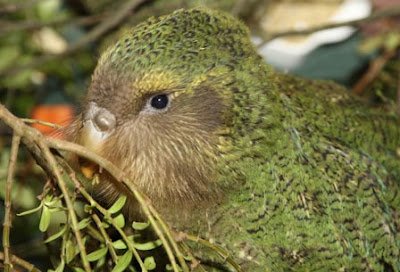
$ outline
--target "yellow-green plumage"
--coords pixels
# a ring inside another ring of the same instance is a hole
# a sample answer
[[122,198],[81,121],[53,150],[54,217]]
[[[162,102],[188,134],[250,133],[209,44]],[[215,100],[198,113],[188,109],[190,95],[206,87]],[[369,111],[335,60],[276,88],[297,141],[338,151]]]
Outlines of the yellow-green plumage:
[[[133,176],[138,185],[176,228],[198,234],[224,245],[245,271],[400,271],[400,196],[399,192],[400,174],[400,128],[398,118],[369,108],[334,83],[309,81],[275,73],[257,54],[250,41],[247,29],[238,21],[225,14],[202,9],[177,11],[165,17],[151,19],[139,25],[103,54],[94,75],[87,100],[107,109],[115,115],[117,124],[109,139],[104,140],[96,151],[111,160]],[[148,98],[157,93],[175,94],[167,111],[153,114],[143,113]],[[112,181],[104,177],[101,191],[114,191],[107,196],[111,202],[119,193]],[[80,133],[78,128],[74,137],[80,143]]]

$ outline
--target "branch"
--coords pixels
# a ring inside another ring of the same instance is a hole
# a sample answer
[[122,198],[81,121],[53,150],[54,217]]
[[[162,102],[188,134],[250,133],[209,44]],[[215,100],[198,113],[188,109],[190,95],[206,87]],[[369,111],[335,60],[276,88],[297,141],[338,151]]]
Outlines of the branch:
[[10,260],[10,236],[11,220],[12,222],[11,215],[11,197],[13,180],[14,178],[15,166],[17,158],[20,141],[20,136],[14,134],[12,140],[12,144],[7,175],[6,185],[5,200],[5,211],[3,227],[3,238],[4,258],[5,272],[13,271],[13,266]]
[[369,67],[367,71],[356,83],[352,88],[352,92],[358,95],[361,95],[370,83],[377,77],[388,61],[396,55],[396,49],[392,50],[385,50],[382,55],[379,56],[371,62]]
[[6,76],[10,76],[14,75],[22,70],[35,68],[57,58],[62,58],[76,53],[88,44],[97,40],[103,35],[120,24],[130,13],[134,9],[147,0],[131,0],[120,6],[118,10],[112,13],[113,15],[109,17],[79,40],[71,45],[63,52],[59,54],[52,54],[44,55],[25,65],[15,67],[1,74],[0,75]]
[[400,77],[398,78],[397,93],[397,104],[396,102],[397,106],[397,113],[400,117]]
[[72,223],[72,228],[76,238],[85,271],[89,272],[91,269],[86,257],[86,250],[83,243],[80,231],[79,231],[77,218],[73,206],[72,202],[67,192],[67,188],[60,172],[56,165],[56,162],[47,145],[44,137],[40,132],[26,125],[20,120],[11,114],[4,106],[0,104],[0,118],[9,126],[13,129],[15,134],[21,137],[23,142],[32,154],[48,175],[57,181],[65,200]]
[[[96,202],[75,177],[74,171],[63,160],[61,156],[54,156],[49,149],[72,152],[79,156],[92,161],[97,164],[106,171],[129,190],[138,202],[156,234],[161,241],[170,262],[174,271],[190,271],[188,267],[171,229],[151,204],[150,200],[137,189],[135,183],[121,170],[109,161],[101,157],[95,153],[79,145],[61,140],[46,138],[35,129],[26,125],[19,119],[11,114],[4,106],[0,104],[0,119],[13,129],[15,134],[21,136],[21,139],[31,153],[49,176],[56,180],[63,194],[73,226],[72,228],[80,250],[82,262],[88,259],[85,256],[84,246],[80,244],[80,233],[77,227],[76,215],[67,191],[65,183],[60,174],[60,168],[68,173],[76,188],[88,202],[100,212],[118,232],[136,258],[143,271],[145,271],[145,267],[131,241],[111,216],[109,212]],[[222,253],[221,248],[210,247],[216,251],[235,268],[240,267],[232,261],[227,253]],[[176,255],[178,263],[174,260]]]
[[81,233],[78,226],[78,221],[76,213],[75,214],[73,203],[68,193],[67,185],[66,184],[57,165],[57,163],[49,148],[44,141],[39,141],[38,146],[40,147],[44,157],[50,166],[51,170],[53,174],[56,178],[58,185],[61,190],[66,204],[68,209],[68,213],[71,220],[72,225],[72,229],[74,233],[80,252],[81,257],[85,271],[90,272],[91,270],[90,265],[87,258],[86,249],[83,242]]
[[18,11],[30,8],[30,7],[38,2],[38,0],[32,0],[28,1],[20,1],[23,3],[4,4],[6,5],[0,6],[0,14],[9,13],[14,13]]
[[242,271],[240,267],[232,258],[228,252],[227,252],[221,247],[208,241],[197,236],[195,236],[181,232],[180,234],[179,232],[179,236],[190,241],[192,241],[203,245],[211,249],[216,252],[228,263],[238,272],[242,272]]
[[361,19],[352,20],[344,22],[336,23],[330,23],[317,26],[301,30],[293,30],[272,34],[268,34],[263,36],[263,42],[257,46],[258,48],[262,47],[267,43],[274,39],[287,36],[295,36],[309,34],[322,30],[346,26],[358,26],[363,24],[369,22],[384,18],[392,17],[400,15],[400,5],[394,5],[392,7],[375,12],[369,16]]
[[38,124],[50,127],[54,129],[62,129],[63,127],[63,126],[56,124],[40,120],[36,119],[22,118],[20,120],[26,123],[31,124]]
[[[66,190],[65,183],[56,164],[55,159],[52,155],[49,148],[73,152],[80,156],[95,162],[101,167],[110,173],[117,181],[121,182],[131,191],[142,207],[145,214],[148,218],[152,225],[154,230],[161,240],[171,263],[175,271],[179,271],[171,245],[176,242],[164,236],[163,228],[155,218],[149,209],[150,201],[137,190],[133,182],[131,182],[121,170],[107,160],[79,145],[61,140],[46,138],[35,129],[26,125],[20,120],[11,114],[4,106],[0,104],[0,118],[9,126],[13,129],[16,134],[21,136],[22,140],[39,164],[46,172],[50,176],[58,182],[59,186],[63,193],[72,221],[76,239],[77,239],[82,261],[87,263],[86,253],[77,224],[76,215]],[[190,271],[184,261],[180,264],[183,271]],[[116,228],[121,235],[124,235],[123,231]],[[88,263],[85,268],[89,271]],[[169,233],[168,237],[173,237]],[[134,252],[133,245],[131,249]]]
[[[11,261],[16,264],[20,266],[28,271],[33,272],[42,272],[32,264],[14,255],[11,255]],[[2,252],[0,252],[0,260],[5,260],[5,254]]]
[[102,23],[95,28],[84,37],[73,44],[68,48],[64,54],[70,54],[77,51],[87,44],[96,40],[111,29],[112,29],[119,25],[130,13],[134,9],[146,0],[129,0],[118,9],[117,11],[113,12],[113,16],[110,17]]
[[18,24],[9,23],[4,25],[5,22],[2,22],[2,28],[0,31],[0,37],[12,32],[28,30],[33,31],[31,30],[39,29],[45,27],[56,27],[62,25],[67,25],[71,24],[79,26],[84,26],[94,24],[98,22],[104,18],[108,16],[108,13],[102,13],[104,14],[99,14],[78,18],[74,18],[60,19],[48,22],[30,21],[24,21]]

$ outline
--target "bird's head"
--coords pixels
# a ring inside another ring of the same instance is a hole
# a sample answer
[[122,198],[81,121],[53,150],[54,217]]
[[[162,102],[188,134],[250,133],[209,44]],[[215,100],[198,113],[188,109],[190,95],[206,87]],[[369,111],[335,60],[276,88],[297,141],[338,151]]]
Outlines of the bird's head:
[[[155,202],[181,205],[204,201],[215,195],[220,168],[219,164],[223,151],[230,144],[223,133],[229,130],[233,121],[234,93],[239,91],[238,82],[242,81],[243,63],[248,59],[256,56],[248,37],[248,31],[241,23],[227,15],[203,9],[177,11],[170,15],[159,18],[153,18],[139,25],[123,36],[118,42],[103,53],[94,72],[81,115],[75,123],[72,139],[109,160],[128,174],[133,182]],[[111,181],[105,178],[100,186],[102,192],[114,199],[118,193],[114,188]]]

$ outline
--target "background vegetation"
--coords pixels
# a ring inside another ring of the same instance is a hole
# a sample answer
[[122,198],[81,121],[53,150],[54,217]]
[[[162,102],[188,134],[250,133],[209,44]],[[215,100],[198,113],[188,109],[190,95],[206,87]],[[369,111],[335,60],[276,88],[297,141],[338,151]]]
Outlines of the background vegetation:
[[[35,267],[44,270],[54,268],[62,271],[66,266],[77,271],[88,270],[88,264],[97,269],[117,267],[116,271],[126,267],[133,258],[144,260],[138,266],[150,270],[154,267],[154,260],[134,252],[152,250],[159,247],[161,239],[165,239],[177,264],[184,268],[184,264],[196,266],[196,262],[183,243],[175,244],[176,234],[165,231],[162,220],[152,208],[148,207],[149,217],[163,234],[160,238],[147,240],[131,234],[127,236],[107,234],[112,228],[118,232],[127,224],[120,211],[125,199],[120,199],[116,205],[106,210],[94,202],[72,170],[66,164],[62,155],[50,152],[50,148],[80,152],[85,156],[92,157],[76,147],[61,145],[56,139],[46,140],[19,120],[13,118],[2,108],[0,127],[0,196],[3,200],[0,205],[0,217],[4,218],[2,228],[3,236],[0,260],[10,260],[19,264],[15,269]],[[103,48],[114,41],[124,30],[151,16],[156,16],[168,13],[179,8],[190,8],[200,4],[230,12],[245,21],[254,34],[260,34],[258,10],[265,10],[272,1],[250,0],[197,1],[193,0],[132,0],[120,1],[102,0],[2,0],[0,4],[0,102],[15,115],[22,118],[42,119],[60,124],[68,124],[68,118],[78,112],[98,56]],[[363,97],[372,106],[400,114],[400,6],[394,1],[376,1],[374,3],[375,13],[368,19],[350,23],[359,28],[356,44],[359,64],[357,69],[349,71],[339,83],[346,84],[352,92]],[[149,225],[145,222],[137,222],[132,224],[138,236]],[[201,240],[204,246],[210,247],[218,257],[227,254],[221,249]],[[346,47],[345,43],[324,46],[323,50],[337,50],[341,45]],[[326,65],[322,78],[338,79],[330,75],[329,65]],[[276,37],[276,33],[263,33],[264,40]],[[36,125],[44,133],[51,133],[52,128]],[[90,251],[83,252],[80,243],[86,243]],[[304,76],[317,77],[314,73],[298,72]],[[21,140],[28,147],[17,151]],[[196,240],[186,234],[179,240]],[[72,206],[76,207],[74,214],[66,210]],[[235,264],[228,259],[228,266],[235,268]],[[117,170],[109,169],[117,176],[121,175]],[[19,136],[12,137],[14,131],[20,131]],[[143,196],[131,188],[139,199]],[[308,32],[303,30],[293,34],[303,34]],[[102,164],[101,158],[93,158]],[[113,167],[105,164],[106,170]],[[13,255],[6,256],[10,249]],[[41,161],[42,168],[36,164]],[[4,266],[0,261],[0,270]]]

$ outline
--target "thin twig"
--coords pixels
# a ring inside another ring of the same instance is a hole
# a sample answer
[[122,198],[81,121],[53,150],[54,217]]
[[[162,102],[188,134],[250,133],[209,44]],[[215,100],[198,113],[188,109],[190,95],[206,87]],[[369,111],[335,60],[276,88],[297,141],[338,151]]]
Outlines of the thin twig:
[[15,133],[12,139],[11,153],[10,156],[6,183],[5,202],[5,211],[3,227],[3,239],[4,259],[5,271],[8,272],[13,270],[13,266],[11,262],[10,253],[10,231],[12,219],[11,218],[11,201],[12,188],[14,176],[15,166],[17,158],[20,141],[21,137]]
[[[51,138],[44,139],[49,147],[54,149],[66,151],[71,152],[89,160],[95,162],[102,168],[107,170],[117,181],[121,181],[126,179],[126,175],[113,164],[109,161],[103,158],[97,154],[91,151],[80,145],[62,140],[55,139]],[[0,106],[0,118],[1,116],[1,104]]]
[[86,250],[83,243],[81,234],[78,227],[78,223],[73,204],[71,200],[64,180],[58,168],[54,157],[49,148],[43,135],[35,129],[26,125],[20,120],[11,114],[4,106],[0,104],[0,117],[6,124],[12,128],[17,135],[22,137],[22,140],[37,161],[49,175],[57,181],[67,206],[72,225],[72,229],[76,239],[85,271],[90,272],[90,265],[86,257]]
[[229,253],[224,250],[223,248],[197,236],[189,235],[191,234],[181,233],[181,237],[182,236],[188,240],[194,242],[199,243],[211,249],[216,252],[228,263],[238,272],[242,272],[241,268],[240,267],[232,258]]
[[[11,261],[19,266],[20,266],[28,271],[33,272],[42,272],[32,264],[20,258],[15,255],[11,255]],[[5,259],[5,257],[3,252],[0,252],[0,260],[4,261]]]
[[99,229],[105,241],[105,243],[107,247],[110,252],[114,263],[117,263],[118,257],[114,248],[112,244],[112,242],[110,238],[105,230],[101,221],[97,214],[92,214],[92,218]]
[[38,144],[43,153],[44,157],[48,163],[53,173],[56,178],[58,185],[63,195],[66,205],[68,209],[68,213],[71,220],[72,225],[72,229],[74,233],[80,252],[82,262],[84,268],[87,272],[91,271],[90,265],[87,259],[86,249],[84,245],[80,231],[78,226],[78,222],[77,218],[72,201],[68,193],[68,190],[65,182],[62,176],[58,167],[57,168],[57,163],[53,155],[50,151],[47,145],[46,146],[43,142],[39,142]]
[[157,212],[152,205],[149,205],[149,210],[154,216],[157,220],[161,226],[169,241],[171,241],[171,244],[173,248],[178,259],[179,263],[181,267],[185,271],[189,271],[189,269],[184,259],[184,257],[182,253],[179,249],[178,245],[174,242],[175,240],[170,230],[170,226],[169,228],[166,223],[165,223]]
[[[24,143],[34,156],[37,161],[49,175],[54,177],[58,182],[60,188],[64,195],[68,195],[64,183],[60,174],[56,160],[66,169],[79,192],[85,197],[90,204],[103,214],[103,215],[118,232],[126,243],[128,247],[133,253],[143,271],[145,271],[144,265],[134,247],[133,243],[126,235],[111,216],[111,214],[94,200],[86,191],[76,178],[73,170],[69,167],[65,167],[66,163],[62,163],[59,156],[54,157],[48,148],[53,148],[59,150],[72,152],[82,157],[90,160],[96,163],[129,189],[137,200],[146,216],[151,223],[154,231],[162,242],[174,271],[188,271],[187,265],[182,265],[181,260],[178,259],[182,267],[178,267],[175,260],[174,252],[183,256],[177,248],[177,245],[169,230],[167,225],[151,204],[147,197],[139,192],[133,182],[127,178],[125,173],[119,169],[112,163],[93,152],[79,145],[61,140],[46,138],[35,129],[26,125],[20,120],[11,114],[4,106],[0,104],[0,119],[13,129],[15,133],[21,136]],[[213,245],[208,247],[210,247],[224,257],[224,259],[239,271],[238,266],[229,256],[224,250],[217,246]],[[68,210],[72,209],[70,201],[67,196],[66,201]],[[71,220],[76,214],[70,211]],[[75,235],[78,242],[79,236]],[[86,260],[82,255],[82,260]],[[72,230],[76,229],[75,225]],[[72,219],[73,226],[75,224]],[[45,157],[42,160],[41,156]]]
[[185,243],[181,243],[181,246],[187,255],[190,259],[191,263],[191,266],[190,267],[191,271],[199,271],[206,272],[205,268],[203,266],[200,261],[196,259],[196,258],[191,252],[189,248]]
[[262,47],[267,43],[274,39],[286,36],[294,36],[310,34],[318,31],[323,30],[346,26],[358,26],[362,24],[384,18],[386,18],[400,15],[400,5],[396,5],[389,8],[374,12],[373,14],[365,18],[336,23],[330,23],[308,28],[301,30],[292,30],[278,33],[274,33],[264,36],[262,43],[257,46],[258,48]]
[[14,24],[10,22],[6,24],[2,21],[2,28],[0,31],[0,37],[5,35],[10,32],[23,31],[29,30],[30,31],[38,29],[45,27],[55,27],[65,25],[70,25],[72,24],[78,26],[84,26],[91,25],[97,23],[103,19],[108,16],[108,13],[98,14],[77,18],[58,19],[53,21],[48,22],[32,21],[24,21],[18,24]]
[[25,65],[18,66],[3,73],[3,75],[8,76],[14,75],[22,70],[35,68],[57,58],[62,58],[76,53],[88,44],[95,41],[110,30],[114,28],[120,24],[130,13],[134,9],[146,0],[130,0],[125,3],[117,10],[109,17],[79,40],[69,46],[66,50],[59,54],[54,54],[44,55]]
[[[138,201],[140,203],[147,203],[147,205],[142,205],[141,207],[143,211],[149,220],[155,232],[162,242],[165,250],[169,259],[174,270],[175,271],[180,271],[177,265],[173,251],[170,246],[160,227],[157,223],[157,222],[149,208],[150,205],[148,201],[146,201],[143,195],[138,191],[136,189],[132,182],[129,182],[125,183],[130,190]],[[181,268],[185,270],[183,271],[187,271],[187,265],[185,268],[185,266]],[[172,239],[171,243],[175,243],[174,239],[173,241]]]
[[20,3],[16,3],[10,4],[8,3],[4,5],[0,6],[0,14],[9,13],[14,13],[20,10],[27,9],[29,8],[38,2],[38,0],[32,0],[28,1],[21,1]]
[[103,237],[99,231],[92,226],[88,225],[90,226],[87,226],[88,232],[89,235],[93,238],[102,243],[104,243],[105,242],[103,238]]
[[44,121],[36,119],[21,118],[20,120],[26,123],[33,124],[38,124],[50,127],[56,129],[61,129],[64,127],[62,126],[57,124]]
[[379,74],[389,60],[395,56],[396,50],[385,50],[382,55],[379,56],[372,61],[367,71],[356,83],[352,88],[352,92],[358,95],[361,95],[370,84]]
[[[166,252],[171,262],[171,264],[175,271],[180,271],[176,263],[174,254],[172,249],[168,240],[170,240],[171,244],[176,243],[172,238],[167,240],[163,233],[162,228],[154,217],[152,213],[156,211],[151,212],[149,208],[150,204],[149,201],[146,201],[144,196],[138,191],[134,185],[134,183],[129,181],[125,174],[110,162],[107,160],[79,145],[61,140],[53,139],[46,139],[48,146],[56,149],[61,150],[72,152],[78,155],[95,162],[102,168],[106,170],[115,178],[129,188],[129,190],[133,193],[135,197],[141,205],[143,211],[148,218],[153,227],[154,230],[162,242]],[[184,265],[181,269],[185,269]]]
[[76,177],[75,173],[72,169],[62,158],[58,157],[59,162],[67,171],[69,175],[75,186],[82,195],[89,203],[89,204],[97,209],[103,216],[109,220],[111,224],[119,233],[135,257],[142,271],[145,272],[147,271],[141,258],[137,251],[132,242],[126,235],[123,231],[116,223],[107,210],[105,209],[92,198],[90,194],[86,191]]
[[[61,140],[53,139],[46,139],[49,146],[55,148],[59,150],[69,151],[99,164],[100,167],[106,170],[115,178],[119,181],[123,183],[133,194],[137,200],[141,205],[143,211],[149,220],[152,225],[154,230],[162,242],[170,261],[174,271],[179,271],[178,267],[175,260],[175,257],[168,241],[164,235],[162,229],[153,215],[156,211],[151,212],[149,208],[150,204],[145,198],[136,188],[133,182],[131,182],[126,178],[124,173],[107,160],[92,152],[88,152],[88,150],[82,146]],[[171,244],[175,243],[174,239],[169,239]],[[181,269],[185,269],[184,265]]]
[[396,102],[397,106],[396,104],[397,108],[397,113],[400,117],[400,72],[399,75],[398,79],[397,92],[397,104]]
[[112,13],[113,15],[106,20],[91,31],[85,36],[74,44],[73,44],[67,49],[65,53],[69,54],[78,50],[87,44],[96,40],[103,35],[120,24],[130,13],[134,9],[143,2],[146,0],[129,0],[124,4],[116,11]]

